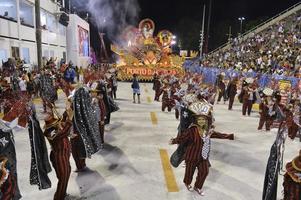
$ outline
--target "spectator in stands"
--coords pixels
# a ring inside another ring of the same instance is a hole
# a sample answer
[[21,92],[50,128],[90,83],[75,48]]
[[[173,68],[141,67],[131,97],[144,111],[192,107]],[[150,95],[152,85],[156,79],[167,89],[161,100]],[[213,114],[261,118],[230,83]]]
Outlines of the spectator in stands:
[[236,38],[231,41],[230,48],[224,50],[220,50],[208,56],[202,61],[201,65],[208,67],[230,68],[248,72],[255,72],[291,76],[297,76],[294,70],[298,69],[301,64],[300,50],[301,46],[301,20],[300,11],[293,14],[275,24],[272,25],[261,32],[256,34],[250,34],[248,38],[244,40],[241,38]]

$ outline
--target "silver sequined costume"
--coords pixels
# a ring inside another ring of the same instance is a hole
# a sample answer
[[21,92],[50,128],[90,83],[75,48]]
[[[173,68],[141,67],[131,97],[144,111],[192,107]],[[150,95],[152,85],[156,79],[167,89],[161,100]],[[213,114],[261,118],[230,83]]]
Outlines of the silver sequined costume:
[[97,115],[93,105],[92,104],[92,99],[88,91],[84,88],[80,88],[75,91],[73,102],[74,118],[74,127],[78,133],[80,137],[80,145],[79,158],[88,158],[99,150],[101,145],[100,138],[99,123],[98,125]]

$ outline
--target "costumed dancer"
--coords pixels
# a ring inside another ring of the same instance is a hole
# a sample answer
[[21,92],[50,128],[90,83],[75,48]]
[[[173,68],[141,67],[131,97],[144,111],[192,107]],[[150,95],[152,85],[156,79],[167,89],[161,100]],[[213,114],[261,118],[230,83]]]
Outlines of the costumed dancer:
[[104,102],[103,95],[101,92],[104,91],[100,81],[98,81],[93,84],[92,85],[90,91],[92,98],[92,102],[95,107],[97,115],[97,119],[99,123],[100,135],[100,137],[102,148],[104,144],[104,137],[105,125],[106,107]]
[[17,164],[15,146],[14,136],[11,128],[6,125],[3,121],[0,121],[0,166],[1,164],[0,173],[0,199],[3,200],[16,200],[21,199],[22,195],[21,197],[20,191],[18,186],[17,169]]
[[283,129],[279,129],[276,140],[275,141],[272,146],[270,151],[270,155],[268,161],[265,174],[264,187],[263,191],[262,200],[276,200],[277,198],[277,193],[278,175],[280,171],[280,162],[282,150],[286,138]]
[[74,95],[72,98],[72,107],[74,112],[73,125],[74,136],[71,139],[72,151],[72,155],[75,161],[77,168],[77,172],[80,172],[86,169],[86,164],[85,159],[89,158],[101,148],[101,144],[99,126],[99,122],[97,119],[97,114],[92,103],[92,99],[89,93],[88,89],[81,87],[75,91]]
[[116,75],[117,71],[113,73],[111,78],[112,80],[112,86],[113,84],[112,90],[113,98],[116,99],[117,99],[117,91],[118,85],[117,76]]
[[67,98],[69,95],[70,97],[70,94],[73,90],[74,89],[71,84],[72,83],[68,82],[62,78],[60,74],[58,74],[54,77],[56,77],[56,83],[57,89],[61,88],[65,94]]
[[49,162],[48,153],[48,152],[44,135],[39,122],[36,115],[36,112],[34,104],[30,101],[29,110],[30,108],[30,113],[28,116],[28,128],[29,136],[31,147],[31,161],[30,180],[30,184],[33,185],[38,185],[38,186],[40,190],[45,189],[47,189],[51,187],[51,182],[47,174],[51,172],[51,167]]
[[258,130],[262,130],[264,123],[267,131],[270,131],[271,125],[273,124],[273,120],[276,114],[276,110],[275,112],[276,106],[272,98],[273,92],[273,90],[269,88],[265,88],[263,91],[264,96],[265,95],[262,101],[259,105],[259,110],[260,118],[259,123]]
[[[191,94],[187,94],[181,98],[181,103],[180,122],[178,128],[178,133],[177,137],[178,137],[186,133],[186,131],[193,122],[193,117],[191,112],[189,111],[188,106],[195,102],[199,101],[203,101],[206,103],[208,102],[204,100],[204,93],[198,95],[190,93]],[[179,166],[184,159],[184,155],[187,147],[187,144],[180,144],[177,149],[172,155],[170,159],[171,165],[176,168]],[[227,134],[218,132],[214,130],[211,136],[211,138],[219,139],[223,139],[234,140],[234,134]],[[208,119],[211,125],[214,121],[212,114],[208,116]]]
[[286,171],[287,171],[284,176],[284,180],[283,184],[284,190],[284,199],[282,200],[300,200],[301,198],[301,149],[299,152],[299,155],[286,165]]
[[182,110],[182,107],[184,103],[182,99],[182,98],[185,94],[185,90],[183,89],[178,89],[176,93],[175,91],[174,97],[175,105],[175,118],[178,120],[180,118]]
[[[185,134],[187,129],[188,129],[191,124],[193,120],[192,121],[193,118],[191,113],[188,109],[188,106],[192,103],[197,101],[197,98],[195,94],[187,94],[181,98],[181,102],[180,117],[180,122],[178,128],[178,132],[177,137],[179,137],[184,134]],[[176,168],[177,167],[179,166],[184,159],[184,156],[187,145],[186,143],[182,143],[184,144],[179,144],[175,152],[171,155],[170,160],[171,165]]]
[[253,81],[253,79],[249,78],[247,78],[246,81],[248,85],[243,87],[242,94],[242,104],[243,102],[242,109],[242,113],[245,117],[246,113],[247,113],[249,117],[251,114],[253,105],[256,101],[256,89],[254,85],[252,85]]
[[217,80],[218,96],[217,102],[218,104],[221,100],[223,96],[224,103],[224,105],[227,99],[226,96],[226,86],[224,78],[225,80],[225,73],[220,73],[222,74],[218,75]]
[[[108,95],[107,88],[107,83],[105,81],[101,80],[99,82],[99,95],[102,95],[102,98],[105,105],[105,114],[106,112],[105,119],[105,125],[110,124],[111,114],[112,113],[118,111],[119,109],[118,105],[114,102],[113,98],[112,98]],[[91,87],[93,83],[92,81],[90,85],[90,86],[87,87]]]
[[[107,89],[106,84],[105,82],[101,80],[99,85],[100,93],[103,97],[103,99],[105,106],[106,113],[105,120],[105,125],[110,124],[111,117],[111,113],[115,112],[119,110],[119,108],[115,101],[114,101],[112,97],[107,94]],[[140,101],[140,96],[138,96],[138,101],[139,99]],[[141,101],[137,102],[139,103]]]
[[186,133],[173,139],[171,139],[170,144],[179,144],[188,143],[187,149],[186,149],[184,157],[186,164],[185,176],[183,181],[186,187],[190,191],[192,191],[192,187],[191,185],[194,173],[197,168],[198,172],[194,188],[194,189],[198,194],[203,196],[204,192],[202,191],[203,185],[209,172],[209,161],[208,161],[210,149],[210,135],[212,134],[213,130],[209,122],[208,117],[212,109],[212,106],[203,102],[197,102],[189,105],[189,110],[193,113],[195,118],[194,121],[187,130]]
[[171,112],[173,106],[172,103],[172,93],[171,88],[167,80],[165,80],[164,85],[161,91],[162,95],[162,106],[161,108],[162,112],[165,112],[166,107],[169,113],[170,112]]
[[[178,130],[177,137],[179,137],[184,134],[186,133],[186,131],[192,123],[193,122],[193,118],[192,113],[188,110],[188,106],[192,103],[197,101],[197,98],[195,94],[188,94],[184,96],[183,96],[181,100],[180,118],[180,122],[178,126]],[[187,147],[187,144],[183,143],[184,144],[179,144],[175,152],[171,155],[170,160],[171,165],[176,168],[179,166],[184,159],[184,155]]]
[[8,161],[7,157],[1,156],[0,157],[0,199],[3,200],[9,200],[14,199],[15,184],[16,182],[14,175],[11,172],[11,167]]
[[105,74],[107,85],[107,89],[108,95],[109,97],[113,98],[113,83],[112,74],[108,73]]
[[46,71],[43,71],[39,79],[39,83],[40,95],[42,99],[43,103],[44,112],[46,112],[46,106],[48,102],[54,105],[57,98],[57,94],[56,90],[54,86],[54,82],[52,77],[49,71],[48,70],[44,70]]
[[50,188],[51,186],[51,182],[47,174],[51,171],[51,167],[48,158],[48,154],[45,139],[43,135],[43,131],[41,130],[40,125],[37,119],[34,105],[29,97],[30,96],[23,96],[23,98],[18,100],[13,104],[11,110],[4,115],[3,120],[9,123],[18,118],[18,125],[25,128],[28,123],[28,128],[31,150],[31,156],[30,181],[30,185],[38,185],[40,190]]
[[[277,105],[276,107],[277,115],[281,121],[276,139],[271,148],[270,154],[267,165],[266,170],[264,184],[262,199],[265,200],[277,200],[277,193],[278,175],[280,171],[283,156],[284,146],[287,135],[292,139],[296,137],[298,130],[300,127],[299,120],[300,122],[300,114],[296,117],[293,116],[292,106],[288,105],[287,107],[281,107]],[[294,198],[291,199],[294,200]]]
[[153,79],[153,89],[155,92],[154,102],[155,101],[159,101],[161,89],[161,81],[159,75],[158,76],[155,72]]
[[[213,130],[210,138],[215,139],[221,139],[234,140],[234,134],[229,134],[217,132],[216,130]],[[212,106],[214,106],[207,101],[210,99],[211,94],[208,90],[208,88],[207,88],[202,91],[197,92],[199,93],[197,97],[199,101],[203,102]],[[213,108],[212,110],[208,116],[209,123],[210,125],[211,123],[212,127],[215,120],[213,116]]]
[[16,97],[10,85],[7,80],[2,80],[0,84],[1,84],[0,101],[1,105],[0,105],[3,109],[3,113],[6,114],[10,110],[12,106],[15,102],[16,98],[14,97]]
[[232,110],[234,101],[235,99],[235,97],[237,93],[237,83],[238,79],[236,78],[234,78],[228,85],[227,90],[226,92],[229,99],[229,101],[228,110]]
[[71,104],[67,103],[67,107],[63,115],[64,116],[60,116],[58,112],[55,110],[54,105],[50,105],[51,111],[45,119],[45,129],[44,134],[47,138],[52,148],[50,155],[50,159],[53,166],[55,170],[58,181],[57,188],[54,196],[54,200],[61,200],[65,199],[69,179],[71,171],[70,161],[70,152],[71,150],[68,136],[70,135],[70,130],[72,126],[73,112],[71,106]]
[[178,92],[181,88],[179,84],[179,82],[175,77],[171,85],[171,98],[170,102],[173,108],[174,106],[175,110],[175,118],[178,119],[179,119],[180,112],[179,109],[181,107],[177,106],[176,105],[179,100],[180,102],[180,95],[179,97]]

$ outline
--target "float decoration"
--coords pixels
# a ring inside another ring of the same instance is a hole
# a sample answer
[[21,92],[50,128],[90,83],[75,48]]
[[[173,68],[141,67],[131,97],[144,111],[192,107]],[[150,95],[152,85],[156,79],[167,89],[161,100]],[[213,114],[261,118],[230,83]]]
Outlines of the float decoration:
[[184,71],[182,66],[185,60],[185,56],[181,57],[176,55],[171,54],[172,34],[169,30],[163,30],[158,33],[157,36],[154,36],[155,26],[154,22],[150,19],[143,19],[139,24],[139,28],[133,27],[127,27],[122,34],[120,39],[121,43],[111,46],[111,50],[118,55],[119,58],[116,64],[116,67],[118,71],[118,79],[123,80],[131,80],[133,75],[133,74],[137,74],[140,80],[145,80],[147,81],[152,80],[155,73],[165,75],[184,76]]

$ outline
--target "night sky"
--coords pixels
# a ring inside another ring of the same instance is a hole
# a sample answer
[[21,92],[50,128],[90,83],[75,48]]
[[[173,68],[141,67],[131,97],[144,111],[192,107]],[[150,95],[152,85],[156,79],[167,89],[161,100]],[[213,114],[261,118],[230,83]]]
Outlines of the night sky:
[[[212,27],[216,23],[222,20],[226,19],[235,21],[240,16],[244,16],[249,20],[256,19],[260,17],[271,17],[279,13],[293,5],[299,2],[299,0],[212,0]],[[174,28],[174,24],[178,22],[182,18],[187,17],[195,19],[201,22],[202,18],[202,9],[205,2],[209,8],[209,0],[138,0],[141,9],[140,18],[142,19],[148,17],[153,19],[159,28],[167,28],[173,30]]]
[[[301,0],[212,0],[212,11],[210,27],[210,34],[208,45],[205,52],[208,52],[227,42],[228,36],[227,36],[230,25],[231,27],[233,37],[237,36],[239,29],[239,22],[238,17],[245,17],[246,19],[244,23],[243,30],[246,31],[252,27],[272,17],[299,2]],[[164,29],[168,29],[178,36],[178,39],[182,41],[182,48],[190,50],[198,50],[199,40],[199,35],[201,27],[203,5],[206,4],[207,8],[207,17],[208,15],[209,0],[137,0],[139,4],[140,10],[138,20],[135,25],[138,25],[139,20],[146,18],[150,18],[154,20],[156,27],[155,34]],[[93,23],[90,23],[91,27],[91,42],[95,49],[98,49],[99,41],[96,27],[93,27]],[[112,41],[106,37],[106,43],[108,44]],[[114,1],[118,2],[126,0],[111,0],[114,5]],[[206,17],[206,23],[208,19]]]
[[[229,28],[220,27],[227,22],[227,26],[231,26],[232,30],[232,36],[236,36],[239,29],[239,24],[238,17],[242,16],[246,18],[245,25],[243,28],[245,32],[249,28],[272,17],[299,2],[301,0],[212,0],[212,8],[210,28],[209,51],[226,42],[227,35]],[[209,0],[139,0],[141,10],[140,15],[141,19],[148,17],[153,19],[157,25],[157,29],[169,29],[175,34],[181,35],[183,37],[189,37],[188,34],[179,33],[181,31],[177,23],[184,18],[190,19],[192,23],[199,26],[198,29],[200,30],[202,19],[202,13],[204,2],[207,7],[206,13],[208,18],[209,5]],[[194,31],[189,28],[189,23],[185,21],[188,26],[187,31]],[[196,42],[195,38],[194,42]]]

